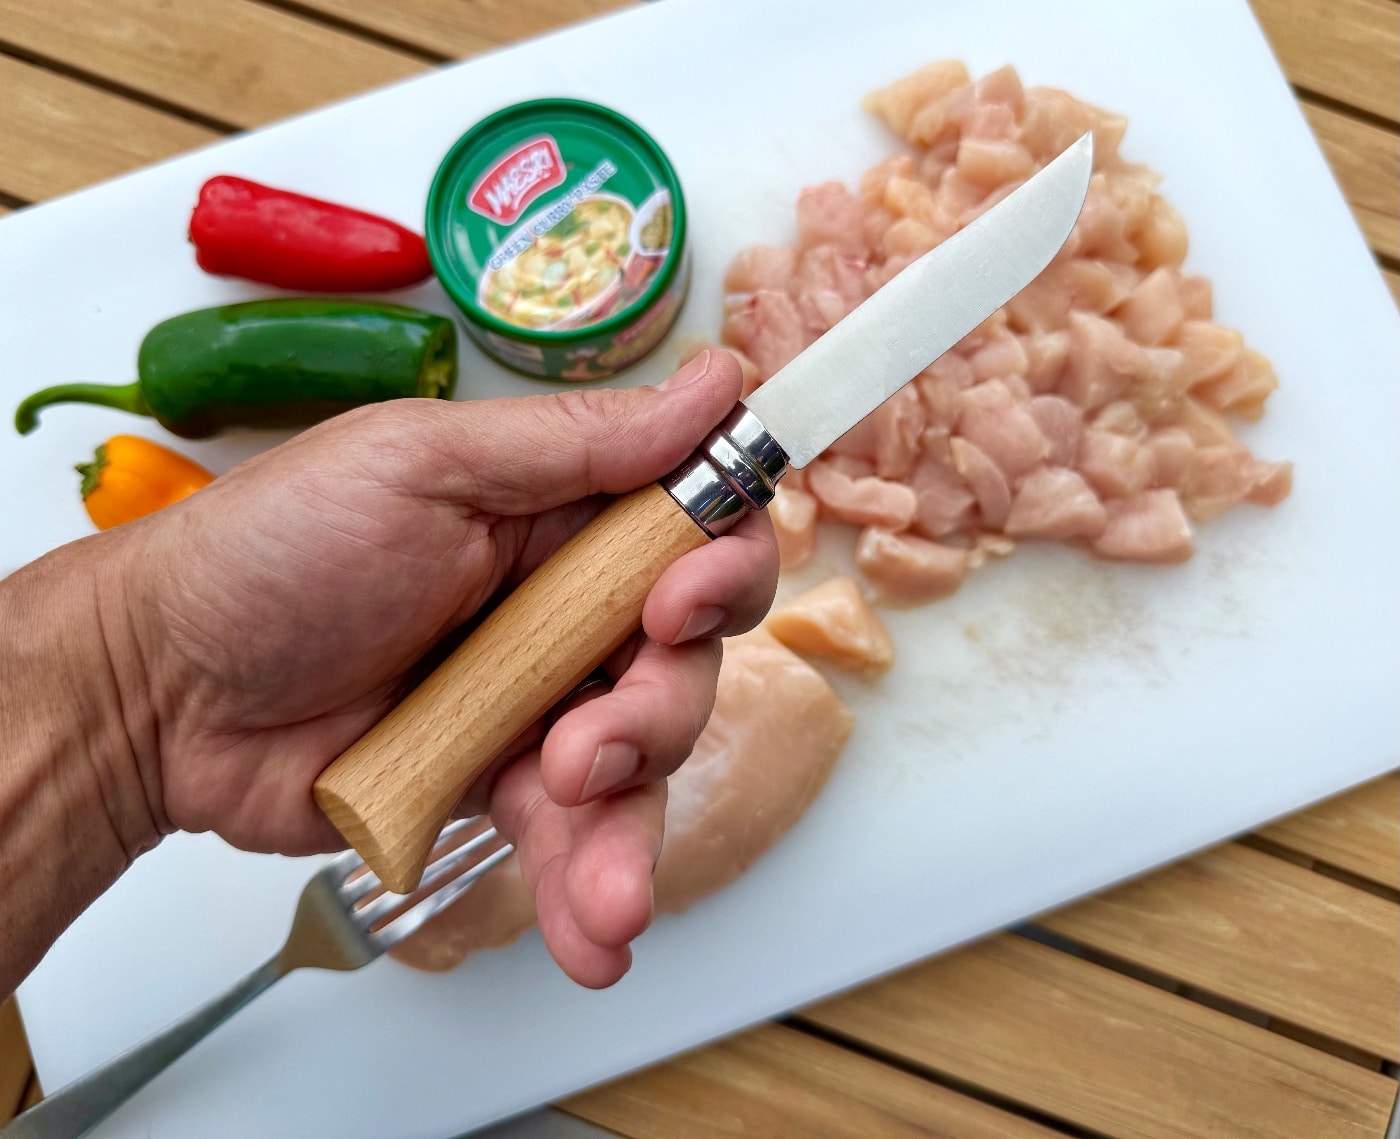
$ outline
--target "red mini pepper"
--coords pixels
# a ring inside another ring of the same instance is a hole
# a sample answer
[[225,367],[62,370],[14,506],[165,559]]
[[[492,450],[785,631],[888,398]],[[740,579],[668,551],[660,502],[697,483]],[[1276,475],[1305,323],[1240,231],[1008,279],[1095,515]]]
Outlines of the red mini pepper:
[[316,292],[377,292],[407,287],[425,279],[432,273],[423,237],[394,222],[362,211],[223,174],[210,179],[203,186],[190,222],[189,236],[196,249],[198,265],[212,274],[235,276],[288,289]]

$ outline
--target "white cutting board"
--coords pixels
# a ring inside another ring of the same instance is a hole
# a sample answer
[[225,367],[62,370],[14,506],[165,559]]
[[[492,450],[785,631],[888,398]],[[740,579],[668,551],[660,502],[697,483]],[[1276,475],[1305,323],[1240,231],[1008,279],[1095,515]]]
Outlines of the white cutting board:
[[[857,108],[861,94],[936,57],[961,56],[977,74],[1012,60],[1030,83],[1056,84],[1132,117],[1125,153],[1156,166],[1192,231],[1190,267],[1214,278],[1219,314],[1276,362],[1282,385],[1249,440],[1263,456],[1297,460],[1296,492],[1276,511],[1242,508],[1201,531],[1199,556],[1178,570],[1104,565],[1070,550],[1025,551],[976,575],[952,601],[890,617],[900,662],[880,684],[840,683],[860,721],[828,788],[800,824],[742,880],[681,916],[661,919],[638,943],[633,974],[605,994],[575,989],[552,968],[536,936],[436,977],[382,962],[356,975],[294,975],[150,1087],[97,1133],[107,1137],[438,1137],[457,1133],[728,1032],[1145,869],[1382,772],[1397,763],[1400,466],[1396,464],[1400,320],[1245,1],[973,0],[668,0],[484,58],[179,159],[0,222],[0,404],[59,379],[125,380],[140,337],[158,318],[253,291],[200,275],[181,236],[185,215],[203,178],[227,170],[363,205],[415,224],[435,162],[464,128],[502,103],[557,92],[614,104],[652,129],[677,164],[694,212],[695,274],[692,298],[673,341],[633,377],[655,380],[676,357],[675,340],[717,329],[722,267],[743,244],[789,237],[796,190],[830,176],[851,180],[893,145]],[[20,991],[42,1085],[54,1089],[224,986],[276,947],[310,864],[235,853],[209,837],[175,837],[145,859],[73,926]],[[57,408],[31,439],[0,436],[0,566],[13,566],[87,530],[69,466],[106,435],[141,423],[106,411]],[[467,353],[461,395],[537,391]],[[246,433],[187,449],[218,471],[278,437]],[[411,299],[449,312],[435,287]]]

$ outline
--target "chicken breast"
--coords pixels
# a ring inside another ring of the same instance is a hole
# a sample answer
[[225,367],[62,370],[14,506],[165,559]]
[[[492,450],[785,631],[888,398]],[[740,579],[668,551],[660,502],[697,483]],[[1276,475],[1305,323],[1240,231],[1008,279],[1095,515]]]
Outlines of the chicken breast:
[[[821,791],[853,727],[855,720],[819,672],[761,630],[727,641],[714,711],[691,756],[669,780],[665,838],[655,874],[655,905],[658,912],[679,911],[735,880],[787,832]],[[482,877],[466,895],[390,952],[395,959],[414,968],[440,972],[452,969],[473,951],[508,945],[536,923],[534,904],[514,855]]]

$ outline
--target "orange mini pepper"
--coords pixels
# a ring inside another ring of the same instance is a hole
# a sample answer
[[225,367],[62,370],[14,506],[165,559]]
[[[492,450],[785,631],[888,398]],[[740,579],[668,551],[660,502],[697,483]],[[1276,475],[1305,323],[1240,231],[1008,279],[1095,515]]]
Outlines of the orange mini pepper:
[[97,448],[93,462],[76,465],[76,469],[82,476],[81,492],[89,517],[100,530],[106,530],[158,510],[188,496],[212,481],[214,476],[195,462],[161,445],[140,437],[118,434]]

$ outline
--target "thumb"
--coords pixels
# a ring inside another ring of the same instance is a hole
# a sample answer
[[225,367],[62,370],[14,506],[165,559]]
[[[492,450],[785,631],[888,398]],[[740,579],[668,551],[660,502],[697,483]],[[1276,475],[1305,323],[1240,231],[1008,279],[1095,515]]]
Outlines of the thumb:
[[708,350],[695,357],[659,387],[574,389],[554,395],[424,405],[433,422],[428,450],[436,459],[438,485],[431,490],[491,513],[514,516],[536,513],[597,493],[621,494],[656,480],[678,466],[739,400],[743,374],[735,358],[723,350]]

